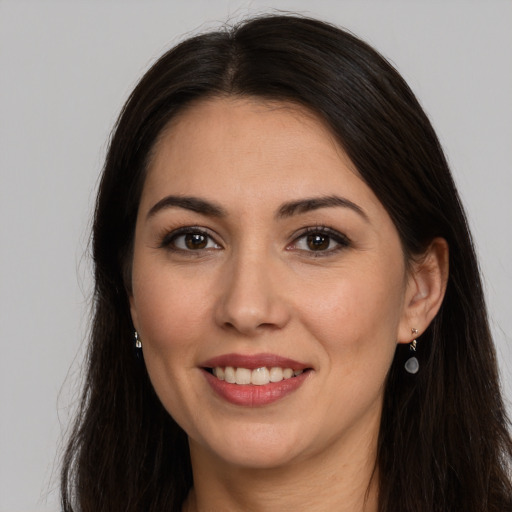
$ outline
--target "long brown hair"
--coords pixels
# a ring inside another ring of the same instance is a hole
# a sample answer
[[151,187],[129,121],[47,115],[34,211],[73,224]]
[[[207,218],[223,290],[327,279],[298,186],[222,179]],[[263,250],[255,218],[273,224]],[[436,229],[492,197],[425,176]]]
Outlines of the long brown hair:
[[98,193],[93,230],[93,251],[95,270],[94,314],[82,402],[66,452],[62,472],[62,504],[64,512],[179,511],[192,483],[187,437],[161,405],[152,388],[142,359],[136,358],[127,295],[135,220],[149,156],[159,134],[174,116],[197,99],[219,95],[241,95],[288,101],[303,105],[324,119],[364,179],[386,208],[399,233],[406,257],[421,253],[434,237],[444,237],[450,246],[450,275],[442,308],[422,337],[418,353],[421,369],[415,376],[403,371],[406,347],[399,345],[387,379],[378,447],[379,511],[386,512],[494,512],[512,510],[510,471],[512,444],[500,392],[495,355],[490,334],[477,262],[463,209],[442,150],[431,125],[411,90],[392,66],[373,49],[349,33],[317,20],[293,16],[266,16],[247,21],[235,27],[190,38],[169,51],[146,73],[125,104],[113,134]]

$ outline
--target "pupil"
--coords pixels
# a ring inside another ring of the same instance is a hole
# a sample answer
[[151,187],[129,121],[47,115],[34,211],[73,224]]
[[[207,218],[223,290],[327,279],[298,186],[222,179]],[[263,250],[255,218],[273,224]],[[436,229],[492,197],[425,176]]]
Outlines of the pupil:
[[329,245],[330,238],[327,236],[319,234],[311,234],[313,235],[308,235],[307,240],[308,247],[312,250],[316,251],[321,250],[327,249]]
[[188,249],[201,249],[205,248],[207,244],[207,240],[206,236],[199,233],[194,233],[185,235],[185,243]]

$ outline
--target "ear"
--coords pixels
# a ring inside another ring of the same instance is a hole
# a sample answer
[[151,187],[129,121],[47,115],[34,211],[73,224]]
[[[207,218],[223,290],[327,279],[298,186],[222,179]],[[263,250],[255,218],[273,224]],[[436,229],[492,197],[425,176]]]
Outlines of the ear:
[[[408,273],[403,312],[399,327],[398,338],[398,343],[408,343],[424,332],[437,313],[442,303],[446,289],[449,271],[449,249],[446,240],[442,238],[435,238],[421,257],[413,259]],[[418,333],[413,335],[411,329],[417,329]]]

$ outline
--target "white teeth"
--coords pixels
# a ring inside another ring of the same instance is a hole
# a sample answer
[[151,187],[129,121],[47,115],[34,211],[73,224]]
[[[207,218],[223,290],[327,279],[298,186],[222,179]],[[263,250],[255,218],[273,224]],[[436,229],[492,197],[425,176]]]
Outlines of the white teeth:
[[224,380],[225,378],[225,374],[224,369],[220,367],[213,368],[213,374],[220,380]]
[[282,368],[278,367],[272,367],[270,371],[270,382],[279,382],[284,379],[283,378],[283,372]]
[[283,378],[286,379],[291,378],[293,375],[293,370],[290,368],[285,368],[283,371]]
[[254,385],[264,385],[269,383],[270,381],[270,376],[269,371],[266,367],[263,367],[252,370],[251,377],[251,383]]
[[224,371],[225,375],[225,381],[229,383],[234,383],[236,382],[235,373],[235,369],[232,367],[226,367]]
[[237,368],[235,374],[236,384],[242,385],[246,385],[251,383],[251,374],[252,374],[251,370],[244,368]]
[[224,368],[220,367],[212,368],[212,373],[220,380],[224,380],[229,383],[240,385],[264,385],[277,382],[301,375],[304,370],[294,370],[291,368],[286,368],[274,367],[270,368],[262,367],[251,370],[246,368],[237,368],[228,366]]

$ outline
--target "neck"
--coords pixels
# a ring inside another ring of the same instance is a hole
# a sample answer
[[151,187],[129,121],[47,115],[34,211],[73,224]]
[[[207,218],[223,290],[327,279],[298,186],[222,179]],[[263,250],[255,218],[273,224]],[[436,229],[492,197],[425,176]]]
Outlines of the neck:
[[341,512],[377,512],[378,473],[375,468],[377,439],[358,436],[341,442],[337,441],[324,452],[310,456],[299,461],[292,461],[283,467],[263,468],[234,467],[190,441],[191,456],[194,478],[194,483],[183,512],[279,512],[291,510],[308,510],[308,512],[324,512],[329,509]]

